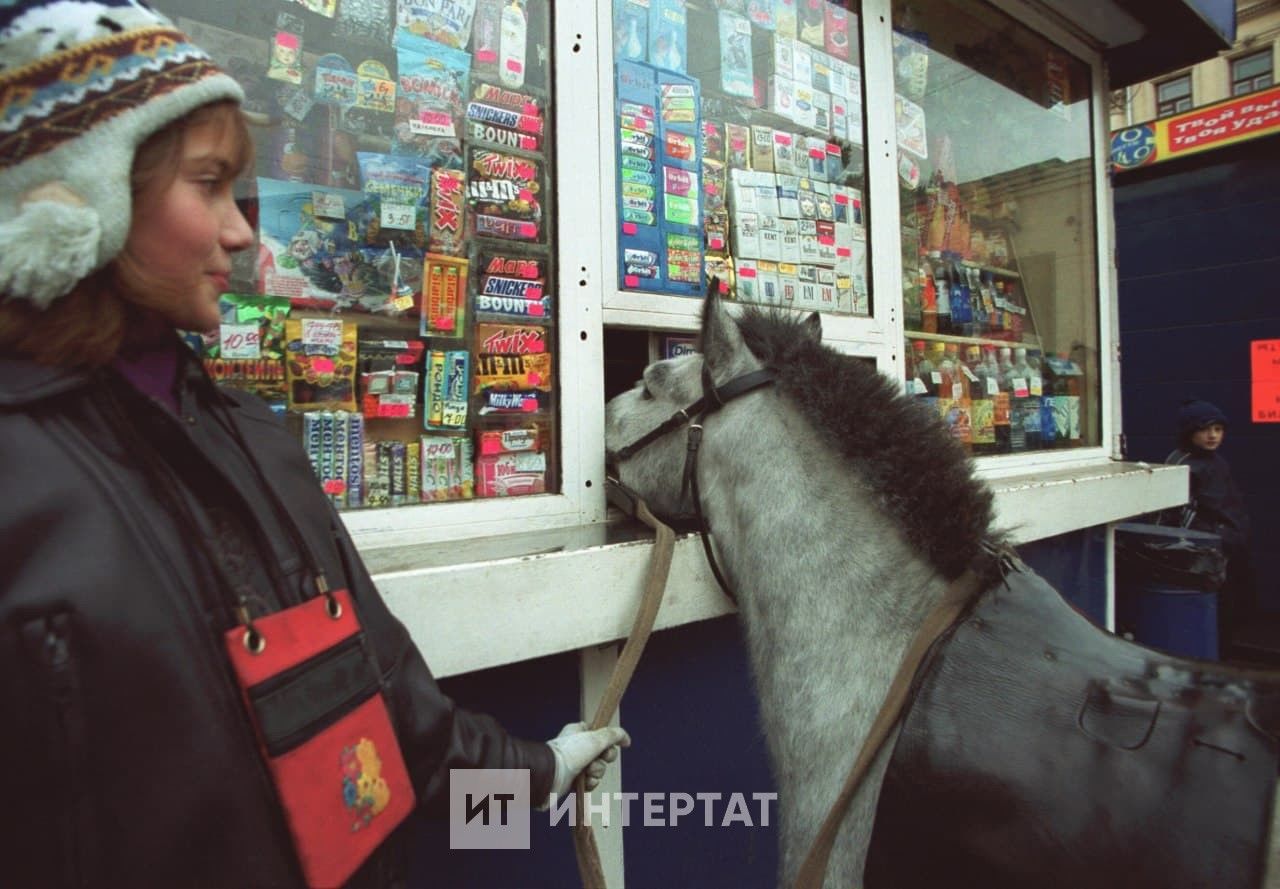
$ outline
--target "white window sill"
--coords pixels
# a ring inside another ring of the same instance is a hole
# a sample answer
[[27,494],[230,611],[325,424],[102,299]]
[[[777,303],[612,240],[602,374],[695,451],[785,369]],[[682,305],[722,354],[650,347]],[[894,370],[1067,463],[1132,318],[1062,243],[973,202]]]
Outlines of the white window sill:
[[[652,544],[642,526],[614,523],[438,544],[364,549],[365,560],[389,606],[408,628],[437,676],[448,676],[611,642],[627,635],[640,594]],[[1121,520],[1185,502],[1188,480],[1187,468],[1101,461],[1094,463],[987,478],[996,495],[997,526],[1009,529],[1015,542],[1026,542]],[[666,596],[656,626],[661,629],[728,614],[734,609],[715,583],[695,535],[677,540]]]

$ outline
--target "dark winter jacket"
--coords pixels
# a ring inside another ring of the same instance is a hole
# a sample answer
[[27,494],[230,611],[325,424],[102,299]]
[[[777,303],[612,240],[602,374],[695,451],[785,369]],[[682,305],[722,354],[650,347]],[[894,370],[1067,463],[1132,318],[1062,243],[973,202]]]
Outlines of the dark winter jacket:
[[[388,704],[421,808],[445,812],[450,767],[530,768],[532,800],[546,798],[555,768],[547,746],[511,738],[490,718],[461,711],[441,693],[403,626],[388,612],[298,444],[260,400],[213,386],[193,358],[183,357],[179,375],[179,417],[147,398],[110,370],[79,374],[0,357],[0,749],[6,814],[0,822],[0,887],[65,885],[251,887],[296,886],[301,880],[292,845],[221,643],[221,633],[236,624],[225,583],[254,592],[255,615],[295,604],[313,593],[304,561],[262,485],[270,485],[335,587],[348,586],[383,673]],[[177,521],[156,493],[161,467],[179,481],[192,518]],[[351,882],[385,884],[391,866],[384,848]],[[212,572],[207,554],[216,554],[224,570]]]
[[1193,515],[1189,528],[1215,533],[1221,536],[1225,547],[1232,549],[1244,546],[1248,543],[1250,524],[1244,500],[1232,477],[1228,462],[1221,454],[1188,445],[1174,450],[1166,459],[1166,464],[1187,465],[1191,471],[1188,513]]

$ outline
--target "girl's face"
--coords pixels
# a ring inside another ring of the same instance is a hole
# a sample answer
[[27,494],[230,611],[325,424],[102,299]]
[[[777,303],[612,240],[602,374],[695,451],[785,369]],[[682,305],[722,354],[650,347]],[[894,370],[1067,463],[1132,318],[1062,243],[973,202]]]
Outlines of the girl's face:
[[155,288],[152,293],[142,294],[142,303],[162,315],[175,328],[198,332],[212,331],[220,324],[218,298],[228,287],[232,253],[250,246],[254,234],[234,201],[232,188],[238,145],[235,129],[215,120],[194,124],[185,131],[177,173],[171,182],[162,180],[136,197],[132,223],[125,250]]
[[1215,451],[1221,444],[1225,434],[1225,427],[1220,423],[1215,423],[1193,432],[1190,439],[1193,445],[1204,450]]

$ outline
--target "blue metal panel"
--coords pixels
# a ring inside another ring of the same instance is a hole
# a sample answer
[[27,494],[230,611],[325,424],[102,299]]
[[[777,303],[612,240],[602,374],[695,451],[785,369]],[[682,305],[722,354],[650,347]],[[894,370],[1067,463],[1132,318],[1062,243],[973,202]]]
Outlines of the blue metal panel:
[[1198,12],[1204,20],[1211,24],[1218,32],[1227,44],[1232,44],[1235,40],[1235,0],[1183,0],[1190,6]]
[[1280,303],[1276,299],[1280,257],[1276,247],[1275,222],[1280,212],[1280,137],[1271,137],[1210,152],[1196,159],[1116,177],[1115,210],[1118,257],[1123,425],[1129,458],[1161,463],[1175,445],[1174,417],[1180,400],[1194,395],[1215,402],[1231,419],[1223,451],[1245,496],[1253,525],[1253,550],[1262,607],[1280,612],[1280,551],[1272,543],[1280,538],[1280,476],[1275,467],[1280,450],[1280,424],[1251,424],[1250,342],[1259,339],[1280,339]]

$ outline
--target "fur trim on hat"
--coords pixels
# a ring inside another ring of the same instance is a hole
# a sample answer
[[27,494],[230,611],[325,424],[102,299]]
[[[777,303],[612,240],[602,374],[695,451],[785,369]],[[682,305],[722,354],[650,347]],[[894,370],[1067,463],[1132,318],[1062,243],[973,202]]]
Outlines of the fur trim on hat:
[[0,245],[22,245],[0,249],[0,292],[23,296],[43,310],[93,271],[102,232],[98,212],[91,207],[48,200],[36,200],[25,203],[16,218],[0,223]]

